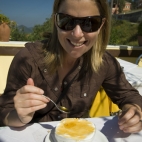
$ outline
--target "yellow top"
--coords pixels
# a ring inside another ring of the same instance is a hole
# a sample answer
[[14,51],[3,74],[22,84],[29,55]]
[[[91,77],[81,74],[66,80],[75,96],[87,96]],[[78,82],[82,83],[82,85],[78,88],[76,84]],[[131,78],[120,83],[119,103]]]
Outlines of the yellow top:
[[62,120],[56,128],[56,134],[60,135],[64,135],[62,136],[67,137],[75,139],[80,139],[80,140],[85,138],[89,135],[93,133],[95,131],[95,127],[94,124],[93,124],[87,120],[83,119],[71,118],[66,118]]

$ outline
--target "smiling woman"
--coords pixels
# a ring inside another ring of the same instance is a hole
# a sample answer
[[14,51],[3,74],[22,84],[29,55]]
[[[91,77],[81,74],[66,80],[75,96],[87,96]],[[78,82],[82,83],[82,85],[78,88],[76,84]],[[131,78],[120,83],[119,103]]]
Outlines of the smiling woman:
[[[141,120],[142,99],[138,91],[130,85],[126,78],[120,65],[116,59],[106,51],[109,39],[110,23],[110,17],[109,8],[106,0],[54,0],[52,19],[52,24],[53,28],[48,39],[40,41],[26,43],[24,48],[17,53],[11,63],[7,79],[6,87],[3,94],[0,98],[0,109],[2,124],[10,126],[19,127],[23,126],[29,123],[48,121],[56,121],[61,120],[67,117],[72,118],[80,118],[89,117],[89,111],[92,105],[93,100],[96,99],[97,93],[102,86],[109,97],[113,102],[117,104],[122,111],[122,114],[118,120],[119,128],[127,133],[132,133],[140,131],[142,129]],[[51,101],[43,96],[43,94],[52,99],[56,103],[69,109],[69,113],[63,113],[57,109]],[[98,105],[102,105],[100,101]],[[133,113],[133,116],[128,115]]]

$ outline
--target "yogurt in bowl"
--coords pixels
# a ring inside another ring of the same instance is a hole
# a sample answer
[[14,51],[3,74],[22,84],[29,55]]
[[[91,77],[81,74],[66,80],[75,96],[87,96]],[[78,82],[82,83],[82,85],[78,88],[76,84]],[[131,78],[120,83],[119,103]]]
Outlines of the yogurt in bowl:
[[85,119],[71,118],[66,118],[62,120],[57,124],[57,126],[55,130],[55,137],[58,142],[92,142],[94,138],[96,130],[95,125],[91,122]]

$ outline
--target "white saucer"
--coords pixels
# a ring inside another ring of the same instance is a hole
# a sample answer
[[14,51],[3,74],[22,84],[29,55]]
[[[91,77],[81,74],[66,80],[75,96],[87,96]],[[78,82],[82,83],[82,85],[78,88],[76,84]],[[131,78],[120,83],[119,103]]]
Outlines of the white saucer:
[[101,132],[97,130],[96,129],[95,139],[94,137],[94,142],[108,142],[108,140],[105,135]]
[[[105,135],[99,131],[97,130],[96,129],[96,133],[93,141],[96,142],[108,142],[108,141]],[[57,142],[56,138],[55,140],[55,136],[54,133],[55,135],[54,130],[55,132],[54,128],[52,132],[52,129],[51,132],[49,132],[45,139],[45,142]]]

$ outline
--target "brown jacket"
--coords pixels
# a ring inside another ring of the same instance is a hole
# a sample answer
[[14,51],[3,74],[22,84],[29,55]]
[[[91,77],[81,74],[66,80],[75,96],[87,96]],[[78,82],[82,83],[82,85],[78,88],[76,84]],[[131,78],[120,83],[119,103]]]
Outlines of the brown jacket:
[[[142,98],[139,94],[138,91],[131,86],[126,79],[124,74],[119,64],[116,59],[109,54],[106,51],[103,57],[104,62],[100,69],[98,74],[93,72],[91,75],[87,69],[86,74],[79,77],[80,73],[82,70],[83,62],[83,58],[80,58],[80,60],[73,71],[67,76],[63,79],[63,87],[64,89],[76,74],[78,74],[70,86],[66,94],[59,103],[64,106],[65,106],[71,110],[71,112],[68,117],[85,117],[89,110],[91,106],[93,100],[101,86],[103,87],[108,95],[112,100],[115,104],[116,103],[121,109],[124,104],[130,103],[134,103],[138,105],[142,108]],[[59,82],[57,73],[50,75],[46,66],[44,59],[44,55],[42,49],[42,43],[28,43],[25,48],[22,49],[14,58],[10,67],[8,77],[7,84],[5,90],[3,94],[0,98],[0,115],[1,119],[5,119],[4,118],[8,112],[14,109],[13,97],[14,97],[16,91],[20,88],[26,84],[28,78],[32,77],[35,83],[35,86],[42,88],[47,96],[48,96],[56,102],[58,98],[61,93],[60,83]],[[33,122],[39,122],[60,120],[68,115],[59,112],[55,106],[51,111],[50,109],[54,106],[50,101],[46,108],[43,109],[36,112],[32,121]]]

